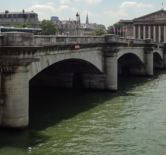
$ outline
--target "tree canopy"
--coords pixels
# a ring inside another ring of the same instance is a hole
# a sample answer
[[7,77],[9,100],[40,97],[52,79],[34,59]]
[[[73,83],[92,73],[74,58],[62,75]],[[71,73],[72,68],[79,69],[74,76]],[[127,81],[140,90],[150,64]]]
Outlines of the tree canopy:
[[52,35],[56,34],[57,30],[57,29],[53,23],[51,21],[47,20],[43,20],[40,25],[42,30],[42,34],[45,35]]
[[96,29],[94,32],[94,35],[99,36],[106,34],[106,31],[103,29],[99,28],[100,29]]
[[107,31],[107,33],[111,34],[114,33],[114,29],[117,29],[122,28],[122,24],[120,23],[116,23],[110,26],[108,26]]

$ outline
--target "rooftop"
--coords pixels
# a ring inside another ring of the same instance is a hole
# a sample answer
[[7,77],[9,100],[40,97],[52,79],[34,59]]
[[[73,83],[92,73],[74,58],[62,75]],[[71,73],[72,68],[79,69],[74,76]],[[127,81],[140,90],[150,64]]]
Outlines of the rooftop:
[[7,10],[4,12],[0,12],[0,14],[38,14],[34,12],[32,11],[25,11],[25,10],[18,12],[11,12]]

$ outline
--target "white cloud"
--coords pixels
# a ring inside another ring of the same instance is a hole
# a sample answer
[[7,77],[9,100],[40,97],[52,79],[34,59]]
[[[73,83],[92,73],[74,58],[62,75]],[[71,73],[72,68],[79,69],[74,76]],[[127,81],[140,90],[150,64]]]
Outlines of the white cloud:
[[76,11],[76,9],[66,4],[61,4],[58,6],[53,5],[55,4],[48,2],[50,3],[40,4],[36,4],[27,9],[27,10],[36,12],[37,14],[38,12],[39,18],[40,20],[45,19],[50,19],[51,16],[59,16],[61,19],[61,16],[65,18],[66,16],[67,20],[69,18],[71,18],[72,14],[75,15]]
[[[28,9],[28,10],[32,10],[38,13],[39,14],[39,18],[40,20],[45,19],[50,19],[51,16],[57,16],[62,20],[71,18],[75,20],[75,16],[76,12],[80,12],[82,22],[85,22],[86,16],[88,12],[90,22],[96,22],[100,24],[104,24],[108,26],[109,25],[119,21],[121,19],[132,19],[143,15],[151,12],[155,10],[155,8],[152,4],[140,2],[138,2],[127,0],[124,1],[118,6],[111,7],[110,9],[100,12],[94,12],[90,9],[103,2],[105,1],[103,0],[59,0],[59,3],[53,3],[52,0],[48,0],[51,2],[41,3],[39,3],[35,4]],[[85,9],[83,8],[87,8],[87,10]]]
[[89,5],[93,5],[101,3],[103,0],[60,0],[60,4],[64,4],[73,5],[75,3],[84,4],[82,3]]
[[58,9],[59,10],[65,10],[71,8],[67,5],[60,5]]
[[108,10],[104,12],[100,15],[102,19],[102,17],[106,17],[107,20],[105,21],[107,25],[109,25],[117,22],[121,19],[125,19],[129,16],[128,12],[127,12],[124,10],[110,10],[112,11]]
[[102,0],[85,0],[86,3],[91,5],[98,4],[102,2]]
[[60,0],[60,4],[71,4],[79,1],[80,0]]
[[152,8],[153,6],[153,5],[140,2],[130,1],[126,1],[124,2],[120,5],[121,10],[122,9],[124,9],[135,8],[133,9],[140,8],[138,9],[144,8],[142,9],[147,8]]
[[104,11],[100,16],[107,17],[105,18],[110,20],[105,20],[106,25],[109,25],[117,22],[122,19],[132,19],[146,14],[150,12],[154,11],[155,7],[152,4],[139,2],[131,1],[126,1],[122,2],[119,6],[114,9]]
[[54,7],[52,5],[48,4],[44,5],[40,4],[37,4],[32,6],[27,10],[33,10],[37,12],[42,12],[42,11],[46,12],[47,11],[51,11],[51,12],[55,11]]

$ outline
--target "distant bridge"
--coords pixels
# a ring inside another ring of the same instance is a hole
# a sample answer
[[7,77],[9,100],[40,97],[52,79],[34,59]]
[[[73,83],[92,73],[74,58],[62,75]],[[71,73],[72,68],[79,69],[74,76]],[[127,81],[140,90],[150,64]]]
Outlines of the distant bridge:
[[146,76],[153,76],[154,72],[154,68],[166,68],[166,44],[157,44],[148,39],[144,40],[136,40],[120,38],[113,35],[107,35],[100,37],[89,37],[81,36],[83,37],[61,36],[34,36],[29,33],[2,33],[0,37],[0,126],[11,127],[24,127],[28,125],[29,121],[29,84],[36,85],[47,85],[56,87],[77,88],[108,90],[114,91],[118,89],[118,75],[130,74]]

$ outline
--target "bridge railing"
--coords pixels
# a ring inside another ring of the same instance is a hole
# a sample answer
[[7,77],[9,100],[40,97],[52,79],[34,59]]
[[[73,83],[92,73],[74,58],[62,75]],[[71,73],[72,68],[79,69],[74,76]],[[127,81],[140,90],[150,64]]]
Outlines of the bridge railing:
[[[0,46],[29,46],[46,46],[63,45],[82,44],[101,44],[110,43],[108,44],[115,43],[123,43],[123,45],[125,44],[130,45],[130,43],[133,44],[146,44],[147,42],[147,40],[142,40],[126,38],[121,37],[114,35],[96,36],[64,36],[46,35],[48,36],[42,35],[34,35],[30,33],[23,33],[13,32],[11,33],[4,33],[0,34]],[[150,42],[154,44],[156,43]],[[157,42],[156,45],[158,45]]]
[[110,43],[114,43],[114,42],[118,43],[122,43],[127,44],[131,42],[133,42],[135,44],[144,44],[145,42],[145,40],[137,39],[127,38],[121,37],[117,35],[114,35],[110,34],[112,35],[108,34],[110,35],[105,35],[106,41],[106,42]]
[[33,44],[37,46],[41,46],[50,45],[56,44],[56,36],[52,35],[35,35],[33,39]]
[[57,45],[74,44],[90,44],[101,43],[105,43],[105,38],[104,36],[100,37],[92,36],[41,36],[37,35],[35,36],[34,37],[34,44],[40,46],[53,45]]

